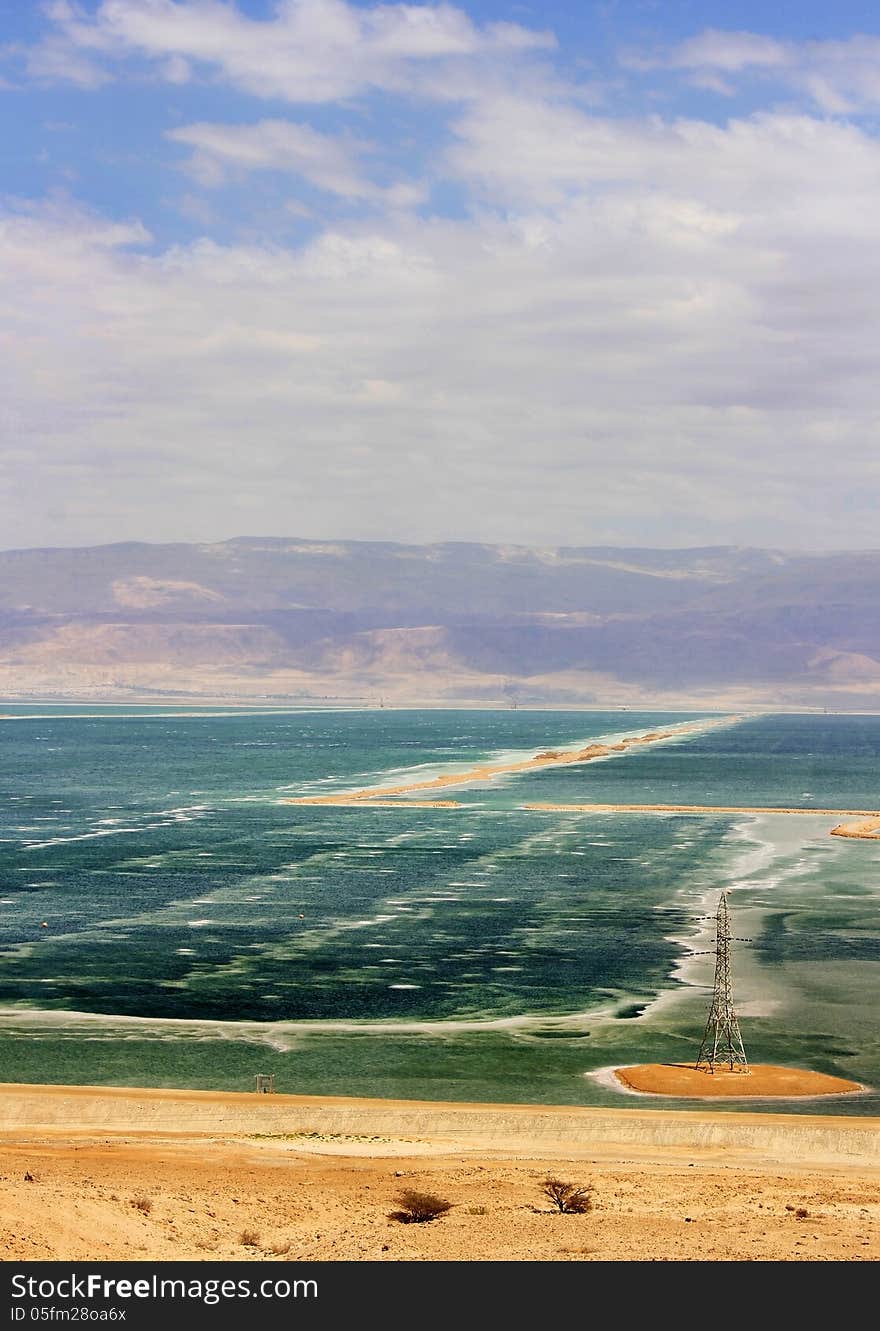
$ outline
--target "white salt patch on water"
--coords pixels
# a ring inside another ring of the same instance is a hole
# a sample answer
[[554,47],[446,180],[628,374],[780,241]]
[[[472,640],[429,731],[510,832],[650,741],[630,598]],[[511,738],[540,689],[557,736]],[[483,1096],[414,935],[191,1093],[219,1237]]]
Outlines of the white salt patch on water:
[[69,837],[57,837],[46,841],[26,843],[23,847],[24,851],[29,851],[51,847],[57,845],[71,843],[93,839],[118,835],[142,833],[151,829],[141,828],[119,828],[117,829],[93,832]]

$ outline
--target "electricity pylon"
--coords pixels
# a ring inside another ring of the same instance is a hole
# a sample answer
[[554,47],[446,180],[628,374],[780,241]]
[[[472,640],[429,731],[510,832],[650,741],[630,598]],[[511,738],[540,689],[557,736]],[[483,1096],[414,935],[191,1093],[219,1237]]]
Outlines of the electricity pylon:
[[[730,959],[730,920],[726,892],[721,892],[716,918],[715,970],[712,1000],[707,1022],[695,1067],[713,1073],[718,1066],[726,1064],[728,1069],[748,1073],[749,1069],[736,1013],[733,1006]],[[746,939],[736,939],[744,942],[751,941]]]

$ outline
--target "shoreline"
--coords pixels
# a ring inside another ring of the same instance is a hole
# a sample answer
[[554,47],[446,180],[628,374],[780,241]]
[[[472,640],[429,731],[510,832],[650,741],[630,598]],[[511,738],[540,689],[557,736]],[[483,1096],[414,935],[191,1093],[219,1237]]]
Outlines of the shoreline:
[[[9,1084],[0,1086],[0,1213],[6,1261],[173,1261],[218,1262],[783,1260],[876,1261],[880,1251],[880,1118],[696,1109],[601,1108],[381,1100],[227,1092]],[[452,1208],[431,1225],[401,1225],[392,1218],[398,1198],[408,1188],[441,1196]],[[590,1189],[592,1206],[584,1215],[562,1216],[549,1205],[542,1184],[550,1175]]]
[[[756,1113],[740,1107],[710,1111],[694,1096],[695,1108],[648,1108],[457,1101],[434,1101],[171,1088],[2,1082],[0,1086],[0,1145],[42,1134],[63,1139],[73,1135],[106,1143],[112,1138],[178,1137],[298,1141],[303,1150],[322,1137],[337,1144],[339,1154],[363,1154],[367,1143],[374,1154],[418,1147],[427,1153],[452,1149],[505,1154],[513,1150],[560,1151],[587,1156],[598,1150],[684,1148],[709,1145],[759,1157],[772,1148],[775,1158],[795,1163],[807,1154],[812,1161],[857,1160],[880,1170],[880,1117],[785,1112],[785,1097],[773,1097],[781,1106],[779,1114]],[[819,1076],[802,1069],[785,1069],[793,1078]],[[619,1083],[622,1101],[638,1088]],[[598,1071],[605,1077],[634,1069],[606,1068]]]

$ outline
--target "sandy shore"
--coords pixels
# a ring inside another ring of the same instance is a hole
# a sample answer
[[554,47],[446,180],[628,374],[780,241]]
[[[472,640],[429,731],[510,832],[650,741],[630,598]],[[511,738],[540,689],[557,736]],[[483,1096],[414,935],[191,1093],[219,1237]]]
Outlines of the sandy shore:
[[[5,1260],[391,1261],[876,1260],[880,1257],[880,1119],[808,1115],[452,1104],[139,1089],[0,1086],[0,1216]],[[388,1216],[402,1187],[437,1193],[454,1204],[444,1217],[426,1225],[403,1225]],[[593,1188],[593,1207],[585,1216],[553,1214],[541,1186],[548,1173]]]

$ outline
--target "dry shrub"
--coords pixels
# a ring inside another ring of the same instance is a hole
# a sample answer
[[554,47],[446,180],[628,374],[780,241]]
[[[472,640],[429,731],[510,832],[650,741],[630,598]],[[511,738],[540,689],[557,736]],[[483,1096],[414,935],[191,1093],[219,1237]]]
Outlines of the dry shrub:
[[399,1209],[390,1213],[389,1218],[402,1223],[424,1223],[433,1220],[451,1209],[452,1203],[433,1194],[425,1193],[412,1189],[404,1189],[393,1199]]
[[249,1230],[243,1230],[239,1237],[239,1242],[241,1246],[252,1247],[258,1247],[260,1242],[260,1235],[257,1231]]
[[592,1206],[592,1185],[578,1185],[549,1176],[543,1183],[542,1188],[544,1194],[554,1205],[560,1214],[582,1214],[588,1212]]
[[152,1211],[153,1207],[153,1200],[145,1195],[131,1199],[130,1204],[137,1210],[146,1215]]

